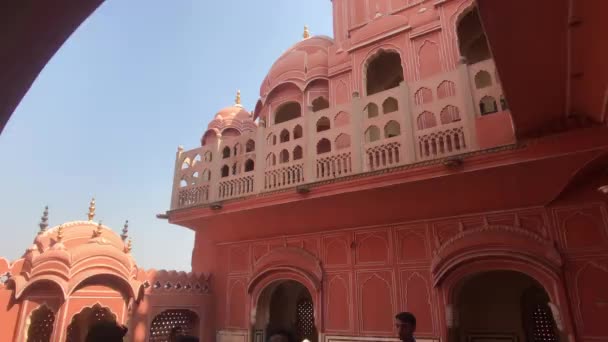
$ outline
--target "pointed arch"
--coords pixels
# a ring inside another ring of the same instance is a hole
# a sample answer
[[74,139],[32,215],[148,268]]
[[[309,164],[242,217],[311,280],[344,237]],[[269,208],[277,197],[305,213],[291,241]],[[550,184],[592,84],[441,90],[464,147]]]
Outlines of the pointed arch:
[[391,120],[386,124],[384,128],[384,132],[385,138],[390,138],[400,136],[401,132],[400,130],[400,126],[398,122],[394,120]]
[[338,135],[335,141],[336,150],[340,150],[350,148],[351,146],[351,136],[345,133],[343,133]]
[[374,142],[380,140],[380,130],[377,126],[373,125],[369,127],[368,127],[365,132],[365,142],[368,143]]
[[398,103],[397,99],[393,98],[394,97],[389,97],[384,101],[382,105],[383,109],[383,113],[386,114],[392,113],[398,111],[399,107],[399,103]]
[[437,121],[434,113],[427,111],[425,111],[418,115],[417,120],[417,124],[418,130],[422,130],[430,128],[437,126]]
[[303,157],[303,150],[301,146],[296,146],[293,151],[293,160],[301,160]]
[[317,144],[317,154],[321,154],[331,152],[331,143],[328,139],[324,138],[320,140],[319,140]]
[[476,89],[481,89],[486,88],[492,86],[492,78],[490,74],[490,73],[485,70],[479,70],[481,71],[477,72],[474,78]]
[[454,122],[460,121],[461,119],[459,110],[456,106],[449,105],[445,107],[441,110],[440,117],[441,124],[448,124]]
[[301,125],[296,125],[293,131],[293,139],[295,140],[303,137],[303,130]]
[[317,132],[320,132],[325,131],[331,129],[331,123],[328,117],[323,116],[317,120],[316,127]]

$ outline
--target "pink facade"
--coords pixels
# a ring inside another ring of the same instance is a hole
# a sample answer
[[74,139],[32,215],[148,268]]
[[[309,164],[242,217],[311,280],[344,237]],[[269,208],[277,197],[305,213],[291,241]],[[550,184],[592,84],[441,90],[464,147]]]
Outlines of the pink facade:
[[334,0],[334,38],[305,35],[275,62],[260,86],[260,98],[253,110],[244,109],[238,95],[234,105],[221,110],[202,135],[201,147],[177,151],[170,221],[197,231],[192,270],[213,273],[215,310],[213,326],[217,341],[263,341],[275,330],[288,330],[303,341],[382,341],[394,339],[393,314],[407,309],[417,315],[419,341],[608,341],[608,332],[600,317],[608,317],[604,287],[608,284],[608,222],[605,194],[597,191],[604,179],[595,174],[604,161],[603,153],[588,150],[607,142],[601,130],[575,130],[559,136],[518,141],[507,99],[474,1]]
[[[608,176],[608,138],[604,119],[608,101],[600,102],[599,59],[606,45],[590,44],[593,54],[574,54],[566,69],[567,56],[556,53],[565,43],[565,26],[582,30],[570,32],[568,42],[586,42],[601,19],[600,12],[576,1],[529,2],[486,0],[333,0],[334,37],[311,36],[306,28],[302,39],[277,59],[260,86],[260,97],[253,110],[242,107],[239,93],[234,104],[219,111],[201,135],[201,147],[177,151],[169,221],[196,231],[191,274],[140,270],[131,256],[128,240],[89,218],[48,229],[43,218],[41,231],[22,259],[10,263],[0,258],[0,319],[12,328],[0,330],[0,341],[28,341],[31,336],[47,341],[79,340],[99,316],[129,325],[131,341],[165,341],[168,328],[181,324],[204,341],[263,342],[273,331],[287,330],[303,342],[394,341],[393,314],[406,310],[418,316],[417,341],[564,341],[608,342]],[[593,125],[578,115],[590,117],[602,115]],[[537,24],[542,17],[553,32]],[[561,79],[567,69],[573,79]]]

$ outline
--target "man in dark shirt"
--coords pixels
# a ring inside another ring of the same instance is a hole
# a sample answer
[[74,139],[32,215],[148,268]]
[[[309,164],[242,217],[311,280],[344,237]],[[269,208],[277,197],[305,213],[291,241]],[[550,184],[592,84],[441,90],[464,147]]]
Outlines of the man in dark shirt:
[[413,335],[415,331],[416,327],[416,320],[415,316],[411,313],[407,312],[400,312],[395,317],[395,326],[399,336],[399,339],[404,342],[414,342],[416,341]]

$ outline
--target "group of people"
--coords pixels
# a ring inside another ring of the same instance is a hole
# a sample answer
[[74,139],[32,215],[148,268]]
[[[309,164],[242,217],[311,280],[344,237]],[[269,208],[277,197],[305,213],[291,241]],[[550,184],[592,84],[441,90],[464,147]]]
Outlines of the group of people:
[[[407,342],[416,342],[414,335],[416,328],[416,318],[412,313],[408,312],[400,312],[395,317],[395,327],[399,337],[400,341]],[[271,342],[301,342],[299,341],[295,341],[293,337],[287,332],[282,331],[278,331],[271,334],[268,341]]]
[[[128,331],[126,326],[117,324],[116,322],[101,322],[91,327],[86,338],[86,342],[122,342]],[[189,336],[185,334],[182,328],[178,326],[172,329],[169,336],[169,342],[199,342],[198,338],[193,336]]]
[[[122,342],[124,337],[127,333],[128,329],[124,326],[113,322],[102,322],[92,327],[87,335],[86,342]],[[414,334],[416,329],[416,318],[412,313],[406,312],[401,312],[395,316],[395,326],[399,339],[404,342],[415,342]],[[181,327],[176,327],[171,330],[169,338],[169,342],[197,342],[200,340],[196,337],[185,335]],[[269,342],[298,342],[293,339],[289,333],[285,332],[275,332],[269,336]]]

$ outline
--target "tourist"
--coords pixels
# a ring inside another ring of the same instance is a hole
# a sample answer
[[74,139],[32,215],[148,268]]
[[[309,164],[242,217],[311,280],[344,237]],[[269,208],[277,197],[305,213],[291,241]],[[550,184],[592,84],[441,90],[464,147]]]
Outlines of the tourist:
[[176,326],[172,328],[169,335],[169,342],[178,342],[179,340],[178,338],[184,335],[184,334],[183,330],[181,326]]
[[292,342],[290,338],[288,333],[280,331],[272,334],[270,336],[268,341],[271,342]]
[[416,320],[415,316],[411,313],[407,312],[400,312],[395,317],[395,325],[399,335],[399,339],[404,342],[414,342],[416,341],[413,335],[416,329]]
[[89,331],[86,338],[86,342],[123,342],[123,338],[127,333],[128,330],[126,326],[119,325],[115,322],[99,322],[92,327]]

